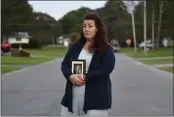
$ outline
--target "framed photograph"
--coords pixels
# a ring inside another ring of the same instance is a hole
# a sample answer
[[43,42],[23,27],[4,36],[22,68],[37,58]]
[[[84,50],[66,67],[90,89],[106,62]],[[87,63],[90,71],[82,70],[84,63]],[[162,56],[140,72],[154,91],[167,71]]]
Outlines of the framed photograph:
[[86,60],[81,60],[83,59],[79,60],[71,60],[71,70],[73,74],[83,74],[84,76],[86,69],[85,70],[86,67]]

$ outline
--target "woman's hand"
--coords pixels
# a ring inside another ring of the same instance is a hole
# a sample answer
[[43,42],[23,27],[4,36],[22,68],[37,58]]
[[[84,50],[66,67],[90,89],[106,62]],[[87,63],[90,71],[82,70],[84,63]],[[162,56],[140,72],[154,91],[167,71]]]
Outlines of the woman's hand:
[[73,85],[80,86],[84,84],[85,82],[83,78],[83,75],[79,74],[74,74],[69,77],[69,78]]

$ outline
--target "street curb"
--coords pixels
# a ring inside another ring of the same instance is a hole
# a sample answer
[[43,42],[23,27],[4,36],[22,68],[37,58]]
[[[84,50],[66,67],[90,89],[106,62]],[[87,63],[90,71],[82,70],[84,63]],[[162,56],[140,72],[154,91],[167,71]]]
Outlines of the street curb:
[[133,58],[129,57],[125,55],[125,56],[127,59],[135,61],[134,64],[139,65],[141,65],[157,73],[158,74],[162,75],[168,78],[173,78],[173,74],[169,72],[156,68],[145,64],[140,62],[140,61],[137,60]]

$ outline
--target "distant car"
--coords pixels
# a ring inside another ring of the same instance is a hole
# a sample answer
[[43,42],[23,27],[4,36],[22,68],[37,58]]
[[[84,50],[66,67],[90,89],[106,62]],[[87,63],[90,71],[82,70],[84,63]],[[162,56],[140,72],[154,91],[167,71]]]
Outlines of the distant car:
[[119,52],[120,50],[120,46],[112,46],[114,51],[115,52]]
[[11,50],[11,45],[8,43],[3,43],[5,44],[1,44],[1,49],[2,53],[10,52]]
[[[146,47],[152,48],[150,47],[153,47],[153,44],[148,43],[147,42]],[[143,43],[140,43],[139,46],[141,48],[143,48],[145,45],[144,41]]]

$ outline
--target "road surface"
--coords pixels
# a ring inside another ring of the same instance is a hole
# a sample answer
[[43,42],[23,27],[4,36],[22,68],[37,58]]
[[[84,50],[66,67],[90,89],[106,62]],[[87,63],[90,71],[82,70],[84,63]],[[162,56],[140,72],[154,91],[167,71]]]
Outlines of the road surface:
[[[150,67],[140,63],[133,59],[129,58],[122,54],[116,54],[116,66],[112,74],[111,73],[113,98],[112,103],[112,108],[109,113],[110,116],[149,116],[162,116],[173,116],[173,78],[172,74],[167,72],[156,69],[157,68]],[[1,95],[1,112],[2,116],[56,116],[60,116],[60,112],[61,108],[60,102],[64,92],[65,84],[65,79],[62,74],[60,70],[60,66],[62,59],[60,58],[53,61],[38,65],[29,67],[18,71],[9,73],[2,75],[1,86],[2,90]]]

